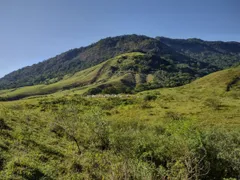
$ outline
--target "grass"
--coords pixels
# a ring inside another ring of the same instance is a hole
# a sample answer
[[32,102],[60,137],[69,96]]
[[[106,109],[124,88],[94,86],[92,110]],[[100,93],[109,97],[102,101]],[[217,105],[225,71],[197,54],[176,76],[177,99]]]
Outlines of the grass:
[[[135,95],[112,97],[92,97],[82,96],[82,90],[68,90],[45,96],[38,96],[16,101],[1,102],[0,107],[0,179],[162,179],[168,177],[172,179],[209,179],[238,178],[240,170],[239,158],[240,128],[240,91],[234,88],[226,91],[227,84],[235,77],[239,75],[239,67],[211,74],[188,85],[176,88],[166,88],[141,92]],[[92,73],[96,72],[93,68]]]
[[137,53],[130,53],[121,55],[95,66],[79,72],[75,74],[72,76],[67,76],[60,81],[52,84],[46,85],[39,85],[23,87],[10,90],[1,90],[0,93],[0,98],[5,98],[10,100],[13,99],[19,99],[31,96],[51,94],[56,92],[63,91],[68,89],[81,88],[85,93],[89,88],[93,88],[96,87],[100,84],[111,84],[111,82],[116,82],[120,83],[120,81],[124,76],[126,73],[121,74],[123,75],[117,75],[113,76],[109,75],[111,66],[115,66],[118,62],[117,61],[123,56],[129,58],[123,62],[126,63],[132,63],[131,59],[137,56],[143,56],[143,53],[139,53],[135,52]]

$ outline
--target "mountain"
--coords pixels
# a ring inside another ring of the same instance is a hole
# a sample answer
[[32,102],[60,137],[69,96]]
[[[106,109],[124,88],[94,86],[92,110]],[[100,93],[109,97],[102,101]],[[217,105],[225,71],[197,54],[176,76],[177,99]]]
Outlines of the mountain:
[[[178,54],[173,51],[167,46],[156,39],[144,36],[132,35],[125,35],[116,37],[103,39],[98,42],[86,47],[79,48],[70,50],[55,57],[31,66],[26,67],[11,73],[0,79],[0,89],[14,88],[19,87],[39,84],[56,82],[63,78],[64,75],[69,74],[74,74],[74,73],[87,68],[98,64],[108,59],[120,54],[128,52],[140,51],[143,52],[153,52],[159,54]],[[182,59],[185,57],[181,55]]]
[[235,64],[239,64],[240,60],[240,43],[236,42],[232,42],[212,41],[204,41],[200,39],[195,38],[187,39],[172,39],[164,37],[157,37],[156,39],[160,40],[163,43],[167,45],[178,52],[195,59],[199,60],[199,61],[208,63],[221,69],[227,68],[230,67]]
[[205,63],[200,63],[190,59],[178,61],[177,59],[174,61],[168,57],[162,57],[152,54],[148,54],[137,52],[130,53],[125,53],[110,59],[90,68],[78,72],[71,76],[65,76],[64,79],[52,84],[44,85],[27,86],[25,87],[12,89],[8,91],[0,91],[0,98],[8,100],[12,100],[34,95],[41,95],[53,93],[62,90],[66,90],[79,88],[83,90],[85,94],[96,94],[103,93],[107,94],[130,93],[136,92],[148,89],[163,87],[172,87],[186,84],[199,77],[209,74],[209,71],[215,71],[215,67],[212,67]]
[[[195,71],[188,74],[194,75],[190,78],[186,78],[183,80],[174,80],[174,82],[165,86],[172,86],[185,84],[194,79],[205,75],[215,71],[229,67],[239,62],[240,52],[240,43],[234,42],[209,42],[197,39],[188,39],[186,40],[172,39],[161,37],[153,38],[145,36],[135,35],[125,35],[123,36],[111,37],[103,39],[89,46],[73,49],[37,64],[20,69],[9,74],[0,79],[0,89],[6,89],[43,84],[47,85],[58,82],[72,76],[79,71],[92,67],[124,53],[137,52],[142,53],[149,57],[153,57],[154,63],[159,64],[158,60],[163,59],[170,63],[171,68],[166,71],[167,73],[157,76],[161,79],[166,76],[173,79],[177,77],[175,73],[184,73],[190,70]],[[160,69],[153,69],[146,64],[146,68],[155,71],[165,69],[167,68],[168,64],[164,64],[164,68],[159,66],[157,67]],[[173,65],[177,67],[172,68]]]

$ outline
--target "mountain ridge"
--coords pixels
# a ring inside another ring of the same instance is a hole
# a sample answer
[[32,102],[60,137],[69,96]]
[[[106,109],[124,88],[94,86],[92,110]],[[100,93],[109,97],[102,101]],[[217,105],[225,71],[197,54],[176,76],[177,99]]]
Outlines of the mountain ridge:
[[174,39],[163,37],[157,37],[160,41],[166,44],[178,52],[190,57],[198,60],[204,62],[209,63],[222,69],[230,67],[233,65],[239,64],[240,60],[240,43],[236,42],[211,41],[204,41],[200,39],[193,38],[187,39]]
[[[77,72],[96,65],[118,55],[131,52],[139,52],[157,55],[160,56],[170,56],[170,58],[173,62],[178,61],[183,61],[185,62],[194,60],[199,62],[203,62],[216,67],[215,71],[229,67],[239,62],[240,52],[240,43],[235,42],[232,44],[231,42],[227,42],[228,45],[230,43],[234,50],[233,54],[227,54],[216,52],[210,49],[204,50],[200,49],[200,52],[194,52],[188,49],[186,51],[186,43],[182,45],[185,49],[181,52],[176,45],[179,41],[187,42],[187,45],[193,43],[196,47],[200,46],[199,42],[191,42],[195,39],[179,40],[161,37],[152,38],[142,35],[133,35],[126,35],[106,38],[99,41],[88,46],[72,49],[42,62],[29,66],[23,68],[6,75],[2,78],[0,78],[0,89],[4,89],[15,88],[40,84],[51,84],[57,82],[66,76],[71,76]],[[202,43],[213,43],[213,47],[215,41],[205,41],[198,39],[196,40]],[[220,42],[223,43],[225,46],[225,42]]]

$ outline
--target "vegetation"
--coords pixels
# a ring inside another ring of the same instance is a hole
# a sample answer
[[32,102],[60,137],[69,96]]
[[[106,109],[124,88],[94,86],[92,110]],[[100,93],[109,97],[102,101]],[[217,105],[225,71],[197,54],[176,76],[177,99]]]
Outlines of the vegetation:
[[[204,71],[199,74],[204,74],[208,73],[229,67],[239,62],[240,44],[236,42],[208,42],[197,39],[180,40],[165,38],[151,38],[146,36],[132,35],[125,35],[123,36],[111,37],[103,39],[89,46],[73,49],[37,64],[20,69],[11,73],[0,79],[0,89],[6,89],[43,84],[51,84],[70,76],[80,71],[94,66],[122,54],[132,52],[138,52],[146,54],[152,54],[147,59],[151,58],[154,63],[159,62],[164,64],[157,67],[159,71],[156,76],[164,75],[168,79],[172,79],[170,84],[174,86],[176,78],[181,82],[176,84],[188,83],[190,81],[186,81],[185,72],[194,69],[199,72]],[[182,73],[178,74],[177,75],[173,68],[173,72],[171,68],[166,71],[162,72],[162,67],[167,68],[168,66],[164,62],[158,61],[159,57],[166,60],[172,64],[176,64]],[[148,71],[149,67],[146,61],[146,64],[142,63],[140,64],[147,67],[139,68],[144,71]]]
[[11,73],[0,79],[0,89],[4,89],[15,88],[25,86],[41,84],[50,84],[58,81],[66,75],[71,75],[81,70],[91,67],[116,56],[124,53],[136,51],[140,51],[147,52],[154,51],[163,52],[165,51],[171,53],[168,47],[156,40],[145,36],[131,35],[124,36],[120,36],[112,38],[108,38],[100,40],[100,41],[89,46],[70,50],[47,60],[24,68]]
[[200,39],[193,38],[189,39],[172,39],[164,37],[157,37],[157,39],[164,43],[178,52],[182,53],[187,56],[194,58],[201,62],[205,62],[222,69],[226,68],[239,64],[240,53],[240,43],[236,42],[232,42],[212,41],[204,41]]
[[[0,179],[127,179],[199,179],[203,180],[214,179],[237,179],[240,175],[240,151],[239,147],[240,141],[240,93],[236,77],[240,77],[239,66],[211,74],[183,87],[159,89],[141,92],[135,95],[83,96],[81,89],[73,91],[67,90],[68,94],[57,93],[47,96],[42,96],[10,102],[0,102]],[[125,68],[125,64],[121,62],[118,68]],[[144,58],[143,54],[137,54]],[[127,60],[126,64],[132,62]]]
[[[239,63],[240,45],[235,42],[208,42],[197,39],[178,40],[161,37],[153,38],[135,35],[127,35],[111,38],[107,38],[87,47],[71,50],[43,62],[12,72],[0,80],[0,179],[24,179],[28,180],[45,179],[126,179],[153,180],[161,179],[206,180],[210,179],[237,180],[240,176],[240,90],[240,66],[225,69]],[[226,70],[215,72],[220,69]]]
[[79,72],[72,76],[66,77],[62,80],[51,84],[30,86],[8,90],[4,90],[0,91],[0,100],[14,100],[36,95],[44,95],[53,93],[59,91],[63,91],[77,89],[81,88],[83,94],[109,94],[130,93],[134,93],[149,89],[155,89],[161,87],[172,87],[182,85],[188,83],[197,78],[215,71],[215,68],[203,63],[199,63],[189,60],[185,62],[178,62],[177,59],[174,63],[167,57],[162,57],[151,54],[147,54],[136,52],[126,53],[115,57],[100,64]]

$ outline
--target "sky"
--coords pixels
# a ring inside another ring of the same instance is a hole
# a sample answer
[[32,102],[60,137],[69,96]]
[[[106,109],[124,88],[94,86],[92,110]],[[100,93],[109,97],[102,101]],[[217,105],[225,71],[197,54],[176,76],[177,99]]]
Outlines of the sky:
[[209,40],[236,41],[240,42],[240,0],[139,0],[20,0],[0,0],[0,78],[6,74],[25,66],[31,65],[47,59],[70,49],[88,45],[101,39],[106,37],[127,34],[140,34],[152,37],[161,36],[176,38],[190,38],[194,37]]

